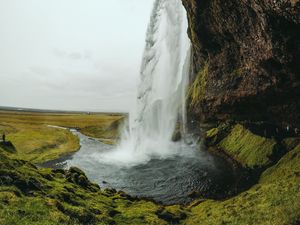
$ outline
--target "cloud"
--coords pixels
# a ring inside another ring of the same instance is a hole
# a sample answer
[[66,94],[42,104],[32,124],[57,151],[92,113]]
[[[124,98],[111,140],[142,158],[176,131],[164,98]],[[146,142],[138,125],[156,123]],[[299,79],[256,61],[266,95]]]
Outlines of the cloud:
[[4,105],[25,107],[82,110],[89,109],[110,111],[114,110],[127,111],[131,109],[135,101],[136,81],[139,75],[139,68],[144,45],[145,35],[153,0],[117,0],[105,1],[93,0],[87,1],[59,0],[30,0],[26,1],[10,0],[8,1],[0,1],[0,25],[1,29],[0,44],[0,74],[1,78],[0,87],[0,105]]
[[82,52],[77,51],[73,51],[69,52],[64,50],[57,49],[53,49],[53,55],[58,58],[64,59],[77,60],[82,60],[80,59],[86,60],[90,60],[92,59],[92,55],[91,51],[87,50],[83,50]]

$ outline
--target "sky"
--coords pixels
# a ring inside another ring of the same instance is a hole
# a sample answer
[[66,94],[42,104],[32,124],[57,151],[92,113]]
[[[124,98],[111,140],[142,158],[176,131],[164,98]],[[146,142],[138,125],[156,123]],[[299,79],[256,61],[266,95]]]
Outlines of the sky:
[[19,0],[0,0],[0,106],[9,106],[50,109],[100,111],[129,112],[135,103],[136,89],[145,40],[145,35],[151,12],[153,0]]

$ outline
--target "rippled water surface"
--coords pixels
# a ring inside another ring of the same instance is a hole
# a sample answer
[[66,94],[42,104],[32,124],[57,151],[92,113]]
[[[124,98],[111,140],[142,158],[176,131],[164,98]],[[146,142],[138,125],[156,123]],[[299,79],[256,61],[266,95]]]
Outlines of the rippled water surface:
[[84,170],[90,180],[97,183],[103,188],[113,188],[124,191],[134,196],[151,198],[164,204],[185,203],[192,201],[192,193],[205,197],[211,197],[216,198],[220,196],[229,189],[234,181],[234,174],[232,169],[228,163],[221,158],[210,155],[208,152],[199,150],[199,147],[184,146],[182,150],[183,154],[179,154],[166,158],[152,158],[151,160],[139,165],[131,166],[118,165],[117,163],[110,164],[101,161],[101,154],[113,150],[113,146],[104,144],[74,131],[79,136],[82,148],[66,161],[61,164],[65,167],[75,166]]

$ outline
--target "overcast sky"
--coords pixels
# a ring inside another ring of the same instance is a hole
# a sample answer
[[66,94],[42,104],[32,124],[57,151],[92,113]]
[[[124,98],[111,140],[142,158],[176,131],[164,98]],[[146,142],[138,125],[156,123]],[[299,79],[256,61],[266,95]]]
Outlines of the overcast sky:
[[108,111],[129,111],[135,101],[136,82],[139,74],[139,69],[144,46],[145,35],[150,14],[152,8],[153,0],[8,0],[0,0],[0,105],[7,106],[28,107],[50,109],[79,110]]

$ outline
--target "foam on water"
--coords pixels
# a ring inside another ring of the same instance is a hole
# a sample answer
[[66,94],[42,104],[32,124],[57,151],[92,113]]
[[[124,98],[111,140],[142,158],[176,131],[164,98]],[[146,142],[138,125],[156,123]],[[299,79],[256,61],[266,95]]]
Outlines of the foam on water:
[[194,192],[201,194],[201,196],[209,198],[217,198],[221,197],[230,190],[231,190],[236,181],[235,174],[229,163],[221,158],[211,155],[206,151],[200,151],[198,146],[192,146],[184,145],[179,148],[179,152],[171,157],[165,158],[153,157],[145,163],[141,161],[135,165],[133,163],[125,164],[122,157],[129,157],[121,151],[116,153],[119,158],[119,164],[116,158],[113,164],[111,161],[105,162],[98,159],[99,154],[103,156],[112,151],[113,146],[105,144],[84,135],[76,131],[72,131],[80,138],[81,149],[73,155],[66,161],[64,160],[60,163],[55,162],[54,168],[64,168],[74,166],[82,168],[90,180],[97,183],[103,188],[113,188],[124,191],[132,196],[147,197],[166,204],[170,204],[187,203],[193,200],[189,193]]
[[140,76],[140,82],[138,88],[138,97],[135,112],[130,114],[129,130],[124,131],[121,142],[117,148],[109,153],[102,154],[95,154],[94,156],[103,162],[112,163],[123,163],[126,165],[135,165],[140,163],[144,163],[154,157],[163,158],[176,154],[181,154],[182,143],[178,144],[172,143],[171,138],[180,116],[184,119],[185,111],[185,91],[189,69],[190,47],[190,42],[187,35],[187,19],[185,10],[180,0],[156,0],[154,6],[147,32],[145,49],[142,61]]

